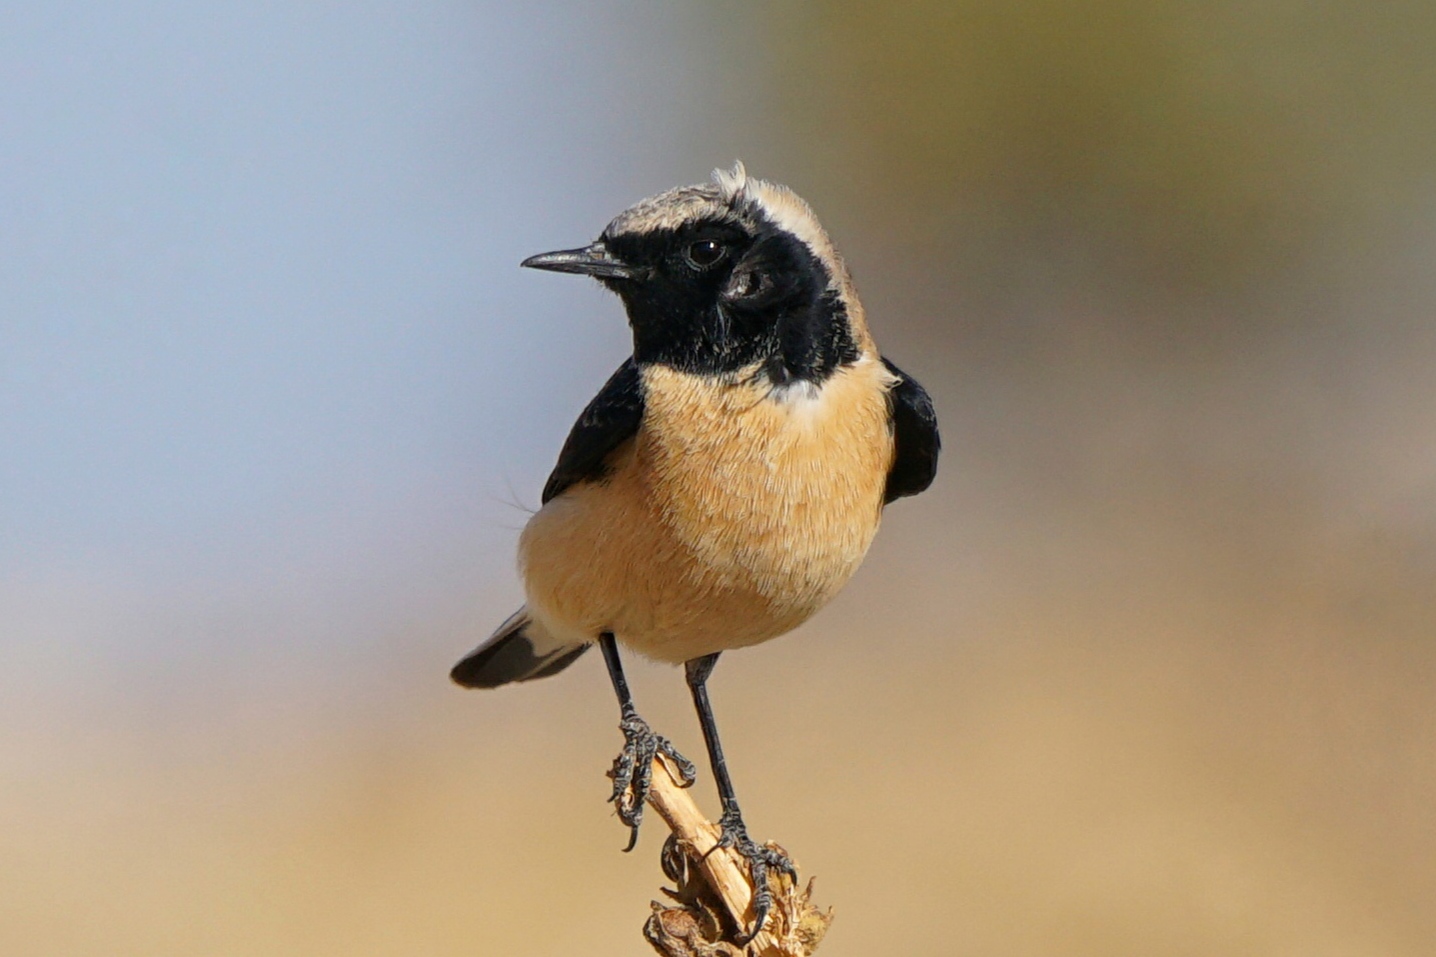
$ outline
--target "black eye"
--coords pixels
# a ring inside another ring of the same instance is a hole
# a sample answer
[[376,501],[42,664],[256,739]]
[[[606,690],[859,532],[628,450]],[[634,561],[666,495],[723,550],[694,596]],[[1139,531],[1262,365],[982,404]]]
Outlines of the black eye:
[[691,244],[686,251],[686,256],[689,262],[694,266],[701,269],[711,266],[720,260],[726,251],[723,244],[715,240],[699,240]]

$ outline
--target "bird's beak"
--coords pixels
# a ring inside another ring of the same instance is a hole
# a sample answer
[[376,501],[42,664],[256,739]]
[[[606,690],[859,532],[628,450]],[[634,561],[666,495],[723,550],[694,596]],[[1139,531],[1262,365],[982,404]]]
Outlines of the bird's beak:
[[626,279],[633,278],[638,274],[635,269],[613,255],[602,241],[596,241],[588,246],[575,249],[550,252],[529,257],[520,264],[524,267],[586,275],[598,278],[613,278]]

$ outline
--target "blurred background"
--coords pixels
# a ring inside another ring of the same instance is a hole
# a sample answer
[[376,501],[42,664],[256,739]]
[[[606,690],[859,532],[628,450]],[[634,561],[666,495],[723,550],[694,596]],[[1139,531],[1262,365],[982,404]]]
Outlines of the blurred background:
[[[1428,3],[1153,2],[577,4],[9,4],[0,9],[0,952],[17,955],[639,954],[662,834],[655,823],[628,857],[603,776],[620,742],[611,692],[596,656],[551,681],[482,695],[449,686],[446,669],[520,603],[513,544],[574,416],[629,349],[620,305],[591,282],[518,270],[524,255],[585,242],[631,201],[741,159],[810,199],[851,263],[883,350],[935,396],[948,452],[931,493],[894,505],[864,570],[832,607],[786,639],[724,658],[712,691],[754,836],[785,844],[838,912],[824,955],[1428,955],[1436,934],[1436,134],[1436,9]],[[632,663],[643,712],[691,755],[703,752],[679,671]]]

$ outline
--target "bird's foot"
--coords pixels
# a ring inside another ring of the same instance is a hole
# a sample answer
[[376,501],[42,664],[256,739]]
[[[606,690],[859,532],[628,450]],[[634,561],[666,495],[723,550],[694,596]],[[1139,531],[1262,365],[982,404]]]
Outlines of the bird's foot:
[[783,852],[756,843],[749,836],[739,810],[734,806],[722,814],[719,820],[721,831],[717,846],[731,848],[748,861],[753,888],[752,904],[754,919],[752,931],[740,936],[739,943],[745,945],[753,940],[762,929],[773,903],[772,894],[767,877],[769,869],[781,870],[796,882],[798,874],[793,861]]
[[631,851],[636,844],[651,783],[653,760],[660,754],[670,760],[679,773],[681,787],[689,787],[695,782],[697,773],[695,765],[680,753],[668,739],[653,732],[648,723],[630,708],[623,713],[619,727],[625,738],[624,747],[614,761],[611,773],[614,785],[609,801],[614,803],[619,819],[631,829],[630,839],[625,851]]

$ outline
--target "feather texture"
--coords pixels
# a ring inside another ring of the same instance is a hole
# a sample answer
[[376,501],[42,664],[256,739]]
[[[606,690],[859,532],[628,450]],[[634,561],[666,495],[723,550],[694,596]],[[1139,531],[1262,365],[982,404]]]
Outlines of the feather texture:
[[655,366],[641,369],[645,415],[635,437],[611,454],[604,482],[575,485],[548,503],[529,523],[520,539],[520,557],[532,615],[563,643],[588,641],[609,630],[622,642],[649,657],[674,662],[760,642],[797,627],[835,594],[857,569],[877,529],[893,447],[886,391],[894,381],[880,360],[864,359],[841,369],[822,386],[781,395],[755,372],[726,381]]

